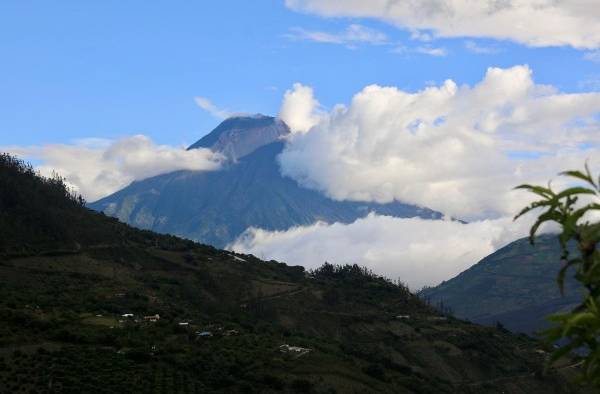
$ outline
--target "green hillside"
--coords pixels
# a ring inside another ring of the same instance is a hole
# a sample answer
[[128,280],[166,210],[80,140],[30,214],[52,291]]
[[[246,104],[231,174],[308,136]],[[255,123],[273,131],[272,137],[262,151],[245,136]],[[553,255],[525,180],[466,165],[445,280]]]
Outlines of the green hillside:
[[0,392],[17,393],[399,393],[579,393],[567,379],[574,371],[568,360],[545,376],[541,372],[547,351],[531,338],[440,316],[403,287],[355,266],[336,267],[327,265],[312,273],[274,261],[266,262],[251,256],[239,255],[172,237],[138,230],[87,209],[57,181],[41,179],[21,163],[7,156],[0,156],[0,321]]
[[565,285],[565,293],[561,296],[556,280],[557,274],[561,267],[560,257],[561,253],[556,235],[545,235],[537,238],[533,247],[527,238],[518,240],[497,251],[454,278],[444,282],[436,287],[422,291],[421,296],[428,299],[432,304],[437,305],[441,302],[446,307],[450,307],[455,316],[483,324],[495,324],[499,322],[512,331],[534,334],[549,326],[545,316],[561,311],[569,310],[580,302],[581,298],[576,281],[572,278],[567,278]]

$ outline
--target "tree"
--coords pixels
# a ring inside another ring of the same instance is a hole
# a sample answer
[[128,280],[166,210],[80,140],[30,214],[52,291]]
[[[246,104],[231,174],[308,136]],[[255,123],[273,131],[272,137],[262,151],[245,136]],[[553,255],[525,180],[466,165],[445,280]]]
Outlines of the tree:
[[[541,198],[523,209],[515,218],[515,220],[531,210],[544,209],[530,230],[530,242],[534,242],[535,236],[541,225],[546,222],[554,222],[559,224],[561,228],[559,239],[562,251],[563,264],[557,279],[561,292],[563,292],[564,279],[569,269],[573,269],[575,278],[582,286],[585,291],[581,303],[570,312],[551,315],[549,319],[555,324],[545,333],[546,338],[553,343],[560,341],[561,345],[552,353],[550,363],[577,349],[582,363],[581,381],[600,389],[600,251],[597,246],[600,241],[600,221],[592,222],[590,216],[600,211],[600,177],[594,179],[586,163],[584,171],[567,171],[560,174],[571,178],[576,185],[555,193],[550,184],[546,187],[525,184],[517,187],[535,194]],[[572,243],[577,244],[577,253],[570,253]],[[580,197],[586,198],[585,202],[581,201]]]

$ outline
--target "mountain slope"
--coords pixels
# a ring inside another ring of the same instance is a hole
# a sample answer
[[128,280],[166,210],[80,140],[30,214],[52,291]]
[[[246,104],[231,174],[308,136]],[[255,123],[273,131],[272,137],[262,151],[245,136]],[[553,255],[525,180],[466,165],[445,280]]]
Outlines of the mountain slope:
[[[312,273],[272,261],[267,263],[252,256],[238,255],[172,237],[134,229],[85,208],[57,182],[43,180],[13,161],[0,156],[0,231],[10,227],[15,235],[0,246],[0,392],[207,393],[571,393],[580,392],[563,377],[574,369],[567,365],[542,377],[543,356],[537,343],[529,338],[440,316],[405,289],[356,266],[336,267],[328,265]],[[32,202],[26,199],[35,191],[40,198]],[[58,225],[35,228],[40,222]]]
[[535,245],[531,246],[528,239],[520,239],[495,252],[456,277],[444,282],[436,287],[424,290],[421,294],[435,304],[443,303],[445,307],[451,308],[456,316],[483,324],[493,324],[499,322],[511,331],[533,334],[549,326],[545,318],[548,314],[569,309],[578,303],[580,297],[577,284],[573,278],[567,278],[565,285],[565,296],[561,295],[557,285],[556,278],[561,267],[559,243],[555,235],[545,235],[537,238]]
[[252,152],[258,148],[280,139],[290,133],[288,126],[282,121],[275,118],[258,114],[253,116],[232,117],[225,120],[220,124],[210,133],[189,147],[188,149],[208,148],[220,152],[232,161],[236,161],[240,158]]
[[[341,201],[334,201],[315,191],[301,187],[295,181],[280,174],[276,156],[284,149],[284,143],[275,140],[288,129],[281,121],[269,117],[229,118],[191,148],[202,146],[225,152],[238,152],[232,157],[235,161],[219,171],[181,171],[161,175],[134,183],[120,191],[89,205],[93,209],[100,211],[140,228],[176,235],[222,247],[237,238],[243,231],[252,226],[270,230],[285,230],[294,226],[313,224],[317,221],[349,223],[372,212],[397,217],[410,217],[441,218],[440,214],[431,210],[397,202],[386,204]],[[239,158],[239,152],[245,151],[249,147],[255,148]]]

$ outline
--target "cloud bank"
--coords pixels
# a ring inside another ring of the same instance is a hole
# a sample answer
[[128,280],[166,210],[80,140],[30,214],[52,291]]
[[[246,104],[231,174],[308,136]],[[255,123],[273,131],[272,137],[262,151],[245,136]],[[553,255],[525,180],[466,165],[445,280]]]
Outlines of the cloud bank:
[[563,94],[551,86],[536,84],[528,66],[523,65],[505,69],[489,68],[480,82],[472,86],[459,86],[451,80],[416,92],[407,92],[394,87],[368,86],[356,94],[348,105],[338,105],[326,113],[319,105],[310,87],[298,84],[285,94],[280,115],[296,129],[279,158],[282,173],[335,199],[388,202],[394,199],[435,209],[451,216],[469,220],[469,224],[446,220],[404,219],[370,215],[351,224],[317,224],[276,232],[252,228],[230,246],[234,250],[314,268],[327,261],[334,263],[356,263],[367,266],[378,273],[407,282],[412,289],[437,284],[458,274],[506,244],[527,235],[533,215],[513,223],[512,216],[533,199],[529,193],[511,190],[520,183],[545,183],[553,176],[556,189],[565,186],[567,180],[555,176],[562,170],[582,167],[584,160],[589,158],[592,169],[600,170],[600,93]]
[[50,176],[54,171],[64,177],[69,184],[90,202],[119,190],[134,181],[178,170],[214,170],[219,168],[221,157],[207,149],[196,149],[188,151],[184,148],[178,148],[162,145],[157,145],[147,137],[140,134],[115,141],[92,139],[81,140],[71,145],[60,144],[26,147],[5,147],[1,149],[26,159],[41,162],[36,168],[43,175]]
[[596,1],[515,0],[436,0],[426,1],[404,0],[286,0],[285,4],[293,10],[313,13],[327,17],[360,17],[380,19],[413,32],[415,36],[432,35],[438,37],[485,37],[512,41],[535,47],[556,46],[569,46],[582,49],[600,48],[600,9]]
[[509,218],[481,221],[469,224],[446,220],[426,220],[418,218],[402,219],[372,214],[351,224],[331,224],[319,223],[309,226],[292,228],[286,231],[272,232],[259,229],[250,229],[228,248],[241,252],[253,254],[260,257],[270,258],[314,269],[326,261],[333,263],[356,263],[369,267],[375,272],[394,279],[399,278],[415,290],[427,285],[435,285],[460,273],[478,261],[511,241],[527,234],[531,218],[514,222]]
[[526,66],[516,66],[508,69],[489,68],[483,79],[474,86],[459,86],[451,80],[416,92],[406,92],[394,87],[368,86],[355,95],[348,106],[337,105],[328,114],[314,115],[317,103],[308,87],[297,84],[284,98],[282,117],[303,130],[314,124],[307,133],[294,133],[279,158],[282,173],[308,187],[322,191],[334,199],[388,202],[394,199],[428,207],[462,219],[473,220],[511,216],[530,199],[526,193],[510,190],[519,183],[544,183],[565,168],[580,168],[587,157],[593,161],[589,164],[600,166],[600,93],[561,94],[553,87],[534,83],[531,70]]

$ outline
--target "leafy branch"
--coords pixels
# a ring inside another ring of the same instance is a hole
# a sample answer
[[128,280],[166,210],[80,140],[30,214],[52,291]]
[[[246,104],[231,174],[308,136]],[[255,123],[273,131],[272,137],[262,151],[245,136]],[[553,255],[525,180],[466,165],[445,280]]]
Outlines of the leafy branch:
[[[600,241],[600,222],[591,222],[585,217],[594,211],[600,211],[600,177],[594,179],[586,162],[584,171],[566,171],[559,174],[572,178],[581,185],[567,188],[559,192],[553,190],[550,183],[547,187],[525,184],[515,188],[530,191],[541,198],[527,206],[516,216],[515,220],[531,211],[542,209],[543,211],[532,226],[530,232],[530,241],[533,243],[540,226],[548,221],[559,224],[561,228],[559,239],[561,247],[563,265],[556,279],[562,294],[564,291],[564,280],[569,267],[575,270],[575,278],[585,290],[582,302],[570,312],[551,315],[548,319],[554,323],[553,327],[545,332],[546,339],[552,342],[561,341],[562,345],[555,350],[550,359],[551,363],[577,349],[582,362],[582,381],[600,389],[600,251],[597,246]],[[568,245],[573,242],[577,244],[577,254],[572,257]],[[591,202],[582,204],[579,200],[581,196],[590,197]]]

